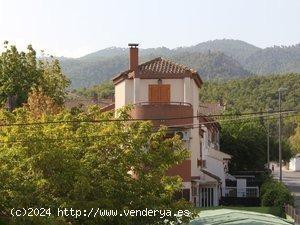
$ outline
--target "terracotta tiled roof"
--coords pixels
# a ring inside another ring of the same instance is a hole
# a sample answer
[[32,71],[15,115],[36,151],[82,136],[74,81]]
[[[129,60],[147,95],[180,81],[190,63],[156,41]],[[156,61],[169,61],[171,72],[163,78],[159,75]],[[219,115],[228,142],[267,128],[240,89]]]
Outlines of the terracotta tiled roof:
[[220,115],[225,108],[224,106],[223,106],[219,103],[200,103],[200,105],[198,109],[198,114],[203,121],[201,122],[214,122],[206,125],[208,127],[212,127],[218,129],[220,129],[220,124],[212,117],[209,115]]
[[211,149],[209,149],[209,156],[218,160],[221,161],[228,159],[231,159],[232,157],[232,156],[223,152],[219,150]]
[[93,101],[92,99],[86,98],[78,98],[74,99],[69,99],[65,101],[64,106],[68,109],[72,109],[74,107],[78,107],[84,109],[82,110],[86,110],[89,106],[95,105],[99,105],[100,107],[104,107],[112,103],[111,100],[103,100]]
[[140,75],[145,74],[143,73],[148,72],[150,71],[155,73],[166,74],[183,74],[187,72],[188,73],[197,73],[197,72],[191,69],[190,69],[183,65],[178,64],[166,59],[159,57],[147,62],[140,65],[139,68]]
[[199,112],[200,114],[207,115],[217,115],[221,114],[224,109],[225,109],[224,106],[223,106],[219,103],[200,103]]
[[141,78],[178,78],[189,77],[194,78],[199,87],[203,83],[199,75],[196,71],[185,66],[160,57],[154,59],[139,65],[138,68],[138,74],[137,72],[136,76],[132,70],[128,70],[123,72],[114,78],[113,79],[114,83],[118,83],[121,80],[125,78],[133,78],[133,76]]

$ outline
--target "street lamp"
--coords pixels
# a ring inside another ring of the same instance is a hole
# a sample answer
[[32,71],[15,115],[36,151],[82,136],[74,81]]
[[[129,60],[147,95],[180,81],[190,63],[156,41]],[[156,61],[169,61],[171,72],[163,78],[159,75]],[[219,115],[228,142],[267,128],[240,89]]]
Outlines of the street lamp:
[[281,98],[282,94],[281,93],[286,90],[288,89],[286,88],[281,87],[278,89],[279,103],[279,126],[278,124],[279,128],[279,170],[280,168],[279,175],[279,179],[281,183],[282,181],[282,154],[281,137],[281,130],[282,122],[281,105]]

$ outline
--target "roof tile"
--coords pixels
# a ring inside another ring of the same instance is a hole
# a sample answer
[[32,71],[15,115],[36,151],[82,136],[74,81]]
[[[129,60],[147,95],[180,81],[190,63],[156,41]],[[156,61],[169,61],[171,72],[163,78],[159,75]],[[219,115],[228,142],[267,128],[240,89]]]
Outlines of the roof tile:
[[[201,79],[197,72],[198,71],[196,71],[185,66],[180,64],[178,64],[167,59],[160,57],[154,59],[141,64],[138,67],[138,76],[142,78],[146,78],[152,75],[161,75],[164,77],[171,77],[173,76],[178,78],[179,77],[184,77],[188,76],[196,78],[200,84],[202,83]],[[127,70],[120,74],[112,80],[116,80],[122,76],[123,77],[132,78],[132,70]]]

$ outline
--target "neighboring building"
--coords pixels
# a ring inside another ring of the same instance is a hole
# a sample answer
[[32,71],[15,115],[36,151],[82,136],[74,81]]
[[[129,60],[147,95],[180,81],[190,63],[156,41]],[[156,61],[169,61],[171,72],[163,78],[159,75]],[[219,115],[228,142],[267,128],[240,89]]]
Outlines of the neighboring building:
[[300,154],[297,154],[293,159],[292,157],[289,163],[289,170],[294,171],[300,171]]
[[154,125],[164,125],[168,126],[168,136],[179,134],[186,145],[191,152],[191,157],[187,159],[179,165],[172,168],[168,171],[168,175],[180,175],[183,180],[183,185],[182,196],[192,202],[197,206],[214,206],[218,205],[220,200],[222,187],[225,187],[225,182],[228,165],[231,156],[220,151],[219,140],[219,124],[206,114],[200,106],[199,99],[199,90],[203,83],[197,72],[184,66],[163,58],[157,58],[141,64],[138,63],[138,44],[129,44],[130,48],[130,68],[112,79],[115,86],[115,104],[108,107],[117,109],[129,104],[133,104],[132,117],[138,119],[146,119],[153,120]]
[[113,101],[112,99],[98,99],[98,97],[96,96],[88,98],[88,97],[81,96],[71,93],[70,93],[64,104],[64,107],[70,110],[76,108],[80,109],[81,110],[86,111],[89,107],[93,105],[97,105],[101,107],[107,107],[111,105]]
[[[193,195],[194,201],[200,201],[195,205],[200,206],[212,206],[206,200],[210,198],[206,193],[214,192],[216,197],[218,198],[214,198],[214,205],[218,205],[218,202],[223,194],[222,195],[222,190],[224,190],[227,177],[228,167],[228,163],[231,158],[231,156],[227,154],[220,151],[220,147],[219,143],[220,139],[220,128],[219,124],[209,117],[203,113],[203,104],[199,109],[198,114],[200,122],[202,122],[201,129],[199,130],[201,139],[200,147],[201,169],[202,175],[199,180],[199,181],[194,184],[195,186],[199,186],[198,190],[199,192],[194,191]],[[209,178],[211,180],[208,182]]]

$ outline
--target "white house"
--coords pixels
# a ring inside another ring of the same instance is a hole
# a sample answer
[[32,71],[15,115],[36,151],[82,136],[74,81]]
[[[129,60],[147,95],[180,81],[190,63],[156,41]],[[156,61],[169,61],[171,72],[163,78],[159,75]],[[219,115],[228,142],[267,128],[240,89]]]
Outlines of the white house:
[[107,107],[107,109],[117,109],[129,104],[135,105],[131,113],[133,118],[140,119],[146,119],[153,120],[154,125],[167,125],[170,135],[179,134],[191,152],[191,157],[187,159],[181,164],[170,169],[167,175],[180,175],[183,180],[183,185],[182,196],[193,203],[197,206],[215,206],[219,204],[219,200],[221,196],[221,189],[225,184],[225,180],[228,160],[232,157],[220,151],[219,140],[219,124],[201,110],[199,99],[199,88],[201,88],[203,82],[197,72],[184,66],[160,57],[141,64],[138,63],[138,44],[129,44],[130,48],[129,54],[130,68],[112,79],[115,86],[115,105]]

